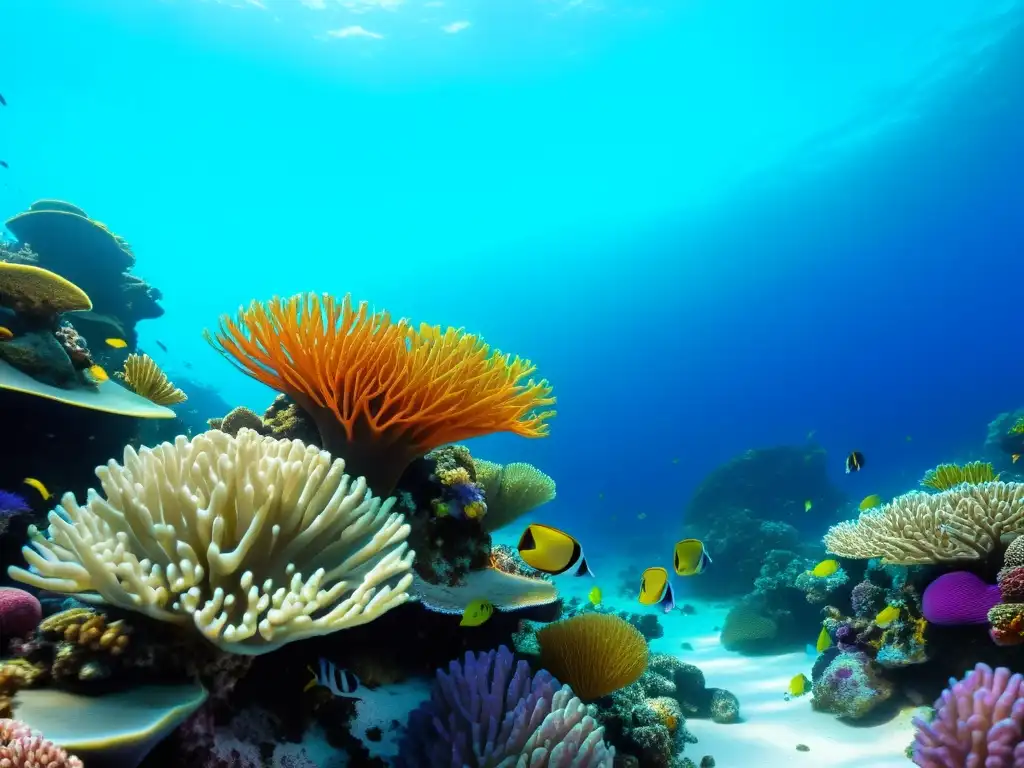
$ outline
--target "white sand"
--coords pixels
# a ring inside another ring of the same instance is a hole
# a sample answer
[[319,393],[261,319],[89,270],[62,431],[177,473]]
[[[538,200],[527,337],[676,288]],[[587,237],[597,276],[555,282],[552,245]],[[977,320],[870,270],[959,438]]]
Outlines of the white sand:
[[[907,710],[888,723],[871,727],[857,727],[841,722],[831,715],[812,710],[810,694],[786,701],[784,696],[792,676],[803,671],[809,678],[814,659],[805,653],[791,653],[777,656],[749,657],[724,650],[714,629],[725,621],[726,606],[691,602],[698,612],[687,616],[678,611],[659,617],[666,635],[651,642],[652,651],[672,654],[704,671],[708,686],[728,689],[739,698],[743,722],[724,726],[708,720],[689,719],[686,726],[700,742],[686,746],[686,755],[698,763],[703,755],[713,755],[717,768],[796,766],[843,768],[907,768],[912,765],[903,752],[914,737],[910,721],[915,711]],[[796,750],[798,743],[811,748],[806,753]],[[681,647],[685,641],[694,646],[692,652]]]

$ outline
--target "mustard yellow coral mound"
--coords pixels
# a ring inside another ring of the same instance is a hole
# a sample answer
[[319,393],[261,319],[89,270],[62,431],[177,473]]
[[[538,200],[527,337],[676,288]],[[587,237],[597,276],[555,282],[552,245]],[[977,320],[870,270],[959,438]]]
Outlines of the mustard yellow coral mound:
[[965,465],[949,464],[942,464],[926,472],[924,477],[921,481],[921,485],[940,491],[944,491],[964,483],[976,484],[984,482],[990,482],[998,480],[999,476],[994,472],[992,464],[976,461]]
[[898,497],[888,504],[861,514],[858,519],[840,523],[829,529],[823,540],[828,552],[845,557],[865,559],[879,557],[886,563],[908,565],[983,559],[998,545],[1001,535],[1024,532],[1024,484],[995,481],[972,485],[966,484],[935,494],[914,492]]
[[527,463],[511,463],[504,466],[487,461],[474,459],[477,482],[483,490],[488,512],[483,524],[487,531],[492,532],[510,524],[531,511],[555,498],[556,488],[554,480],[539,469]]
[[155,361],[146,354],[130,354],[124,364],[124,369],[118,376],[132,391],[158,405],[167,406],[178,404],[186,401],[187,397],[183,391],[175,387]]
[[647,668],[649,656],[647,643],[642,634],[626,621],[612,614],[585,613],[544,626],[538,631],[537,638],[540,648],[541,665],[563,684],[568,684],[583,701],[591,701],[614,692],[635,682]]
[[44,314],[48,315],[91,309],[92,303],[88,295],[79,287],[54,272],[38,267],[26,264],[0,262],[0,305],[20,312]]

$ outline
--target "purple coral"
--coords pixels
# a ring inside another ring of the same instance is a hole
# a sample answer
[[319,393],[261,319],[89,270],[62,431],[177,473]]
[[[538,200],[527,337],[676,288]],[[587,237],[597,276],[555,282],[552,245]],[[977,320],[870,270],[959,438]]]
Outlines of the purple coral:
[[1024,763],[1024,675],[1012,674],[1008,668],[1000,667],[995,670],[980,662],[962,681],[950,680],[950,685],[935,703],[935,717],[929,724],[916,717],[914,723],[917,731],[913,747],[913,762],[923,768],[961,768],[966,766],[990,768],[1013,768]]
[[854,615],[859,618],[871,618],[885,605],[885,589],[865,579],[853,587],[850,598]]
[[438,670],[430,700],[411,713],[407,733],[400,744],[397,768],[494,768],[500,765],[514,765],[521,756],[534,768],[612,768],[615,749],[605,744],[603,729],[568,686],[562,686],[545,670],[533,675],[525,660],[513,665],[513,654],[504,645],[497,650],[476,655],[468,651],[463,662],[452,661],[447,672]]
[[31,511],[31,507],[23,497],[15,493],[0,490],[0,518],[7,518],[26,513]]
[[964,571],[954,571],[940,576],[926,587],[922,596],[922,610],[924,618],[933,624],[950,626],[987,623],[989,610],[1001,602],[1001,593],[998,585],[991,585],[972,573]]

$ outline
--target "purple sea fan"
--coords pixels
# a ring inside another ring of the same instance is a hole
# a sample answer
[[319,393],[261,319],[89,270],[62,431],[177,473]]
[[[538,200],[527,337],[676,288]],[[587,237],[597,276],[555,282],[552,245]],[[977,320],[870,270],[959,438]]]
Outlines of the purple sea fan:
[[913,762],[923,768],[1018,768],[1024,764],[1024,677],[1004,667],[994,669],[980,663],[959,682],[951,678],[950,685],[935,703],[935,717],[929,724],[915,717],[916,736],[913,747]]
[[31,512],[31,507],[24,498],[17,494],[6,491],[0,490],[0,534],[6,531],[11,518],[26,513]]
[[438,669],[430,700],[411,713],[407,732],[399,748],[396,768],[612,768],[615,749],[605,744],[603,728],[594,719],[592,709],[581,703],[568,686],[562,686],[545,670],[532,675],[528,663],[521,661],[513,667],[513,654],[504,645],[497,650],[476,655],[468,651],[463,662],[452,661],[447,672]]

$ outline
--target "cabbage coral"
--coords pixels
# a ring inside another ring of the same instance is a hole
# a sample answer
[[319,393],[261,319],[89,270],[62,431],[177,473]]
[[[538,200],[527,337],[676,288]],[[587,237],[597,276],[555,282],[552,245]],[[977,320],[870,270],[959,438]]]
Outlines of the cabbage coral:
[[293,399],[316,422],[323,448],[345,458],[353,472],[365,476],[377,492],[390,493],[408,463],[441,445],[504,430],[526,437],[546,436],[554,402],[547,382],[522,381],[536,370],[529,361],[493,350],[478,337],[453,328],[414,326],[406,319],[395,321],[388,312],[371,312],[366,302],[354,306],[348,294],[340,301],[329,295],[301,294],[287,299],[275,298],[266,303],[254,302],[235,317],[222,316],[217,335],[207,334],[207,340],[243,372]]
[[208,640],[231,653],[262,654],[292,641],[366,623],[407,600],[414,554],[405,550],[409,528],[401,514],[392,513],[393,499],[382,502],[370,494],[365,481],[345,475],[345,462],[299,441],[277,440],[242,428],[236,438],[215,430],[139,451],[126,447],[123,466],[112,461],[96,470],[107,499],[90,490],[84,507],[69,492],[49,515],[48,536],[30,528],[31,546],[22,549],[31,571],[11,567],[10,577],[41,589],[70,594],[87,603],[106,603],[170,622],[193,623]]

